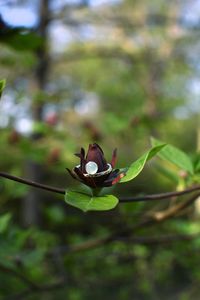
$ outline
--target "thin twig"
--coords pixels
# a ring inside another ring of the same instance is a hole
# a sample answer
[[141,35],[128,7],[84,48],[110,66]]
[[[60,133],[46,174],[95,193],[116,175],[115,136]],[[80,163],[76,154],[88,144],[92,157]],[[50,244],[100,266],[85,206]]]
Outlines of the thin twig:
[[[145,201],[149,201],[166,199],[174,197],[181,196],[200,190],[200,185],[199,185],[183,190],[184,191],[179,191],[169,192],[157,194],[153,194],[141,196],[127,197],[119,197],[119,202],[122,203],[127,203]],[[66,191],[67,190],[55,187],[42,184],[32,181],[15,176],[8,174],[4,172],[0,172],[0,177],[4,177],[4,178],[25,184],[31,186],[45,190],[56,193],[64,195]]]
[[13,181],[19,182],[23,184],[31,186],[45,190],[52,192],[61,194],[65,194],[65,190],[63,189],[42,184],[29,180],[25,179],[15,176],[2,172],[0,172],[0,177],[3,177]]
[[[156,236],[152,237],[142,236],[120,237],[115,239],[115,241],[120,241],[128,243],[139,244],[150,245],[165,244],[182,241],[187,241],[192,240],[198,238],[200,238],[200,232],[192,234],[174,234],[163,236]],[[101,239],[91,240],[72,246],[64,246],[66,245],[56,247],[56,249],[58,249],[64,254],[72,253],[74,254],[78,252],[84,251],[96,248],[100,246],[102,246],[109,242],[107,238],[103,238]]]
[[157,200],[166,199],[174,197],[181,196],[191,193],[195,191],[200,190],[200,186],[199,185],[180,191],[170,192],[155,194],[141,196],[131,197],[120,197],[120,202],[124,202],[124,203],[145,201]]
[[66,254],[72,254],[77,252],[89,250],[109,244],[114,241],[130,237],[130,236],[135,234],[137,231],[146,227],[152,226],[164,221],[175,216],[186,208],[193,204],[196,199],[200,196],[200,193],[197,193],[184,202],[179,203],[162,212],[156,212],[153,214],[149,216],[147,215],[145,220],[144,220],[137,224],[132,227],[127,228],[123,228],[123,229],[110,234],[104,237],[87,241],[76,245],[70,246],[64,246],[60,247],[60,251]]
[[184,202],[179,203],[170,207],[166,210],[162,212],[155,212],[151,217],[157,222],[159,222],[167,219],[171,217],[175,216],[181,211],[182,211],[194,203],[194,202],[200,195],[200,193],[197,193],[190,198]]

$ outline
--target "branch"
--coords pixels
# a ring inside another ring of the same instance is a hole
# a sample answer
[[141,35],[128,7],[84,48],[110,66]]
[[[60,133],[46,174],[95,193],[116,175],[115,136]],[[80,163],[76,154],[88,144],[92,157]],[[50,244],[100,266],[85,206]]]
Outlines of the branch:
[[106,236],[101,238],[96,239],[92,239],[82,243],[77,244],[70,246],[59,246],[54,249],[50,250],[50,253],[54,252],[59,249],[60,253],[66,254],[70,253],[74,253],[88,250],[96,248],[104,245],[107,244],[113,240],[114,239],[110,236]]
[[169,207],[169,209],[168,209],[163,212],[155,212],[151,217],[157,222],[163,221],[171,217],[175,216],[181,211],[185,209],[194,203],[194,202],[200,195],[200,193],[196,193],[196,194],[187,200],[187,201],[179,203],[173,206]]
[[141,196],[131,197],[120,197],[120,202],[128,203],[129,202],[135,202],[146,201],[159,200],[166,199],[174,197],[181,196],[200,190],[200,185],[199,185],[181,191],[161,193],[159,194],[154,194]]
[[[87,242],[82,243],[72,246],[67,246],[59,247],[61,252],[68,254],[92,249],[106,245],[114,241],[115,241],[129,237],[133,234],[139,230],[150,226],[155,225],[166,220],[175,216],[180,212],[194,203],[194,202],[200,195],[200,193],[197,193],[191,197],[187,200],[185,202],[179,203],[162,212],[156,212],[151,215],[147,216],[147,218],[139,223],[137,224],[133,227],[126,228],[116,232],[110,234],[104,237],[87,241]],[[133,235],[132,239],[136,238]],[[187,239],[186,235],[184,239]]]
[[29,180],[18,177],[2,172],[0,172],[0,177],[3,177],[13,181],[19,182],[23,184],[31,186],[45,190],[52,192],[61,194],[65,194],[65,190],[59,188],[46,185],[45,185]]
[[[181,196],[200,190],[200,185],[199,185],[177,192],[178,191],[173,192],[169,192],[157,194],[146,195],[142,196],[128,197],[120,197],[119,200],[120,203],[141,202],[139,201],[149,201],[167,199],[177,196]],[[63,189],[38,183],[30,180],[25,179],[8,174],[4,172],[0,172],[0,177],[4,177],[4,178],[25,184],[31,186],[59,194],[65,194],[65,189]]]
[[[141,237],[142,236],[124,237],[117,238],[114,240],[122,241],[127,243],[140,244],[149,245],[166,244],[181,241],[189,241],[200,237],[200,233],[195,233],[193,234],[178,234],[162,236],[149,237],[145,236]],[[58,246],[55,250],[59,249],[63,254],[73,253],[73,254],[78,252],[85,251],[99,247],[104,245],[111,241],[107,238],[103,238],[101,239],[91,240],[72,246]]]

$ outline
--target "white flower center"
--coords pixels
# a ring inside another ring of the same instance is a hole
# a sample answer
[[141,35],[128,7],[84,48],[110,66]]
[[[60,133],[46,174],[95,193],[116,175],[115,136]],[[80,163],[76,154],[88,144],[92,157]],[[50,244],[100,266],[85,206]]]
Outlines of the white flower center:
[[96,174],[98,170],[98,166],[95,162],[91,161],[89,161],[85,166],[86,172],[91,175]]

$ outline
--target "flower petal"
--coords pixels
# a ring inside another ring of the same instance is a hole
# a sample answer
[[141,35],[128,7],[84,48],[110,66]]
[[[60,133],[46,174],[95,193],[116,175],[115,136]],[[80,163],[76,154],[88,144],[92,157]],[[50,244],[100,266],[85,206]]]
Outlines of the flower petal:
[[113,185],[119,182],[125,175],[125,173],[121,173],[112,181],[112,185]]
[[75,166],[74,171],[77,175],[80,181],[89,186],[94,188],[97,187],[97,186],[93,178],[88,176],[89,177],[85,177],[83,173],[80,169],[81,168],[76,167]]
[[78,179],[77,178],[73,172],[74,171],[72,171],[68,168],[65,169],[69,172],[69,173],[74,179]]
[[85,179],[85,175],[84,177],[82,170],[81,172],[80,168],[76,167],[73,169],[76,174],[80,180],[84,181]]
[[81,149],[80,153],[75,153],[75,157],[76,156],[80,158],[80,167],[82,172],[86,171],[85,170],[85,166],[86,162],[85,157],[85,152],[84,148],[81,148]]
[[111,186],[113,185],[113,181],[118,177],[119,173],[119,169],[117,169],[115,170],[109,174],[108,178],[105,180],[104,179],[103,186],[107,187],[105,186]]
[[[88,150],[86,158],[86,162],[87,164],[90,160],[91,161],[95,162],[98,166],[98,172],[101,172],[106,170],[107,168],[107,163],[104,157],[103,151],[102,150],[98,144],[94,143],[95,144],[90,144]],[[86,171],[84,170],[83,170],[84,172]]]

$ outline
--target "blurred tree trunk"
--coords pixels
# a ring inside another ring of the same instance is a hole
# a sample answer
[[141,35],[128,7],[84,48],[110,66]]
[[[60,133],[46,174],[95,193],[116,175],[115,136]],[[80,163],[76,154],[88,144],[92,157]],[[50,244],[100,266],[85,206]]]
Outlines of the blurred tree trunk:
[[[50,16],[49,8],[50,0],[40,0],[39,15],[39,21],[37,31],[42,39],[42,43],[37,50],[36,54],[38,58],[38,64],[36,68],[35,75],[35,79],[36,93],[41,91],[45,91],[48,71],[49,67],[49,57],[47,49],[48,32],[48,27]],[[35,225],[39,225],[41,220],[40,215],[40,208],[42,200],[42,195],[41,191],[33,188],[30,188],[29,192],[23,202],[22,215],[23,224],[26,226]],[[43,167],[39,163],[32,161],[28,161],[25,168],[26,176],[29,179],[37,182],[41,182],[43,178]],[[33,114],[33,118],[35,122],[41,122],[43,118],[43,112],[44,106],[41,101],[38,101],[32,105]],[[34,132],[31,138],[33,142],[38,141],[41,137],[41,133]]]

